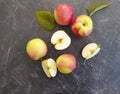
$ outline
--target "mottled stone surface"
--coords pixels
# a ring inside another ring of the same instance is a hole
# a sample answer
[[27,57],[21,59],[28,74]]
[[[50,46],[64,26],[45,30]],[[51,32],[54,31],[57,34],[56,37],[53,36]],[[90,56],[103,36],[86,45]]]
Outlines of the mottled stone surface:
[[[105,0],[107,1],[111,1],[112,5],[98,12],[92,16],[94,23],[94,29],[92,33],[89,37],[81,38],[76,37],[72,34],[69,26],[67,27],[57,26],[53,31],[49,32],[44,31],[37,23],[35,16],[35,10],[47,10],[52,12],[56,4],[63,3],[68,3],[72,5],[75,11],[75,16],[82,14],[86,14],[85,8],[92,2],[97,1],[105,1],[103,0],[0,0],[0,94],[120,94],[120,0]],[[75,55],[77,59],[77,66],[76,70],[72,73],[68,75],[62,75],[59,71],[55,78],[47,78],[43,71],[41,67],[40,61],[31,61],[28,57],[25,51],[26,42],[31,39],[37,37],[42,38],[46,42],[48,46],[49,53],[43,59],[51,57],[55,59],[61,54],[66,53],[70,53]],[[56,51],[50,42],[51,35],[58,29],[63,29],[69,34],[72,39],[72,43],[69,48],[63,51]],[[98,55],[93,58],[86,61],[81,57],[80,53],[83,47],[90,42],[95,42],[101,45],[101,51]]]

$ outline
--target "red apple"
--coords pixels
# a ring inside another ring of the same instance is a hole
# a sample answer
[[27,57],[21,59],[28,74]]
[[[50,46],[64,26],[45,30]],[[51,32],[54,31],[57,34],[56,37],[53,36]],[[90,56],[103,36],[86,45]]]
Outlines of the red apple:
[[74,15],[73,10],[73,9],[71,5],[67,4],[60,4],[56,6],[54,10],[54,14],[56,22],[61,25],[66,25],[70,24],[73,18],[73,13]]
[[62,73],[65,74],[71,73],[76,67],[76,60],[75,56],[74,56],[71,54],[62,54],[64,55],[60,55],[57,59],[56,61],[58,70]]
[[81,15],[79,16],[73,20],[71,27],[72,32],[77,36],[82,37],[88,36],[92,31],[93,29],[93,22],[91,18],[89,16],[85,15]]

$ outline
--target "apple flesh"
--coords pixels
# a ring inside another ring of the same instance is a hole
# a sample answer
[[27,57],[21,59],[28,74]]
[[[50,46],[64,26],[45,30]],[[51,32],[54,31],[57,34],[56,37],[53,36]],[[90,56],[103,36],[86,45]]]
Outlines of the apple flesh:
[[37,38],[33,39],[27,42],[26,49],[26,51],[29,57],[33,60],[37,60],[43,57],[47,54],[47,46],[45,42],[41,39],[40,38]]
[[63,31],[63,30],[59,30],[57,31],[53,34],[51,38],[51,42],[55,47],[56,50],[63,50],[69,47],[71,43],[71,38],[67,35],[68,34]]
[[48,78],[49,77],[50,78],[51,77],[55,77],[57,73],[57,68],[55,60],[54,60],[51,58],[47,59],[42,61],[42,67],[44,71]]
[[54,10],[54,16],[57,23],[61,25],[66,25],[70,24],[73,18],[73,13],[74,15],[73,10],[73,9],[71,5],[67,4],[60,4],[56,6]]
[[64,74],[68,74],[72,72],[76,67],[76,60],[75,56],[74,56],[71,54],[62,54],[64,55],[60,55],[57,59],[56,61],[58,70],[62,73]]
[[83,58],[88,59],[92,58],[93,57],[99,53],[100,49],[100,47],[95,43],[90,43],[88,44],[83,48],[82,53]]
[[77,36],[82,37],[88,36],[92,31],[93,29],[93,22],[91,18],[89,16],[85,15],[81,15],[79,16],[73,20],[71,27],[72,32]]

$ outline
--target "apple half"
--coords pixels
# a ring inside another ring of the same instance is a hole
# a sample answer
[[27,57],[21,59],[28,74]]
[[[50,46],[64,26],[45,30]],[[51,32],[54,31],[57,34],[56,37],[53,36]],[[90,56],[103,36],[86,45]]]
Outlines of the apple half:
[[89,59],[93,57],[98,54],[100,50],[100,46],[95,43],[90,43],[88,44],[83,48],[82,53],[82,57],[86,59]]
[[42,66],[43,70],[47,76],[47,77],[51,78],[49,77],[55,77],[57,73],[57,68],[55,60],[54,60],[51,58],[47,59],[42,61]]
[[62,30],[59,30],[57,31],[53,34],[51,38],[51,42],[55,47],[56,50],[63,50],[69,47],[71,43],[71,39],[66,32]]

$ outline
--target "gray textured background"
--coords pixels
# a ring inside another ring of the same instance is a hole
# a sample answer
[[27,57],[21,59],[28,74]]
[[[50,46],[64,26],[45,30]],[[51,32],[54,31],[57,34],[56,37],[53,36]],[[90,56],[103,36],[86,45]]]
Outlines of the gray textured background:
[[[74,9],[75,13],[75,17],[81,14],[86,14],[85,8],[92,2],[97,1],[105,1],[103,0],[0,0],[0,94],[120,94],[120,0],[105,0],[107,1],[111,1],[112,5],[98,12],[92,16],[94,23],[94,29],[90,36],[83,38],[79,38],[73,35],[71,31],[69,26],[65,27],[57,26],[53,31],[49,32],[44,31],[37,23],[35,16],[35,10],[45,10],[53,12],[55,5],[61,3],[68,3],[72,5]],[[76,56],[77,60],[77,66],[76,70],[72,73],[68,75],[64,75],[58,72],[56,77],[51,79],[47,78],[43,71],[41,67],[40,61],[34,61],[30,60],[25,51],[25,47],[28,40],[37,37],[42,38],[46,42],[48,46],[49,53],[43,59],[51,57],[55,59],[61,54],[66,53],[70,53]],[[72,39],[72,43],[69,48],[63,51],[56,51],[50,42],[50,39],[53,33],[58,29],[62,29],[66,31]],[[83,47],[90,42],[95,42],[101,45],[101,51],[98,55],[93,58],[86,61],[81,57],[80,53]]]

